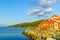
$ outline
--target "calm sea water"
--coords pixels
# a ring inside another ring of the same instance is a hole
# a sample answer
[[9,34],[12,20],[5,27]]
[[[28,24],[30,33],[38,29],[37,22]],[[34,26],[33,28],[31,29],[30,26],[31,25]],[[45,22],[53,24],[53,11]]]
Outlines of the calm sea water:
[[28,28],[10,28],[4,27],[0,27],[0,40],[29,40],[29,38],[28,38],[22,34],[23,31],[27,29]]

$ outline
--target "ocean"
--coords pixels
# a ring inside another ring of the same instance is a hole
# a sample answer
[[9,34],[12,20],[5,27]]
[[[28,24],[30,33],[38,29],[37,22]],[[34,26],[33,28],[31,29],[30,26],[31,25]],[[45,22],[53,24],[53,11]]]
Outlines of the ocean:
[[0,27],[0,40],[29,40],[29,38],[23,35],[22,32],[28,28],[10,28],[4,27]]

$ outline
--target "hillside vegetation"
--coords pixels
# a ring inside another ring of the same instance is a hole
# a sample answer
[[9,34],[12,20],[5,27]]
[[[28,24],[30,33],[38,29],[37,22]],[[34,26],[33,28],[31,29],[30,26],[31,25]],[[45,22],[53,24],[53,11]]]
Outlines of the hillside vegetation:
[[29,22],[24,23],[13,25],[7,27],[19,28],[20,26],[20,28],[23,27],[36,27],[44,21],[45,20],[37,20],[39,21]]

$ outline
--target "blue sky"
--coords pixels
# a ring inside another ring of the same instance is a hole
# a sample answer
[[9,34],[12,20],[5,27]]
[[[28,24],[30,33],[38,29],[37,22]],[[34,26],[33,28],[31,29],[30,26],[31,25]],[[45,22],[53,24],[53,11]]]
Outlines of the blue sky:
[[[28,9],[32,7],[31,6],[30,2],[32,2],[32,0],[0,0],[0,25],[12,25],[25,22],[36,21],[34,20],[39,20],[39,18],[35,16],[32,16],[28,15]],[[56,0],[58,1],[53,5],[54,11],[55,14],[60,15],[60,0]],[[49,14],[49,16],[50,16],[50,15]]]

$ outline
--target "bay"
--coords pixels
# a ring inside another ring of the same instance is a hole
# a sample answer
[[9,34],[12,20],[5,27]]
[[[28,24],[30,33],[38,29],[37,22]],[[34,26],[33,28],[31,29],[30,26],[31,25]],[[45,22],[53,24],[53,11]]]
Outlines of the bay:
[[29,40],[29,38],[23,35],[22,32],[28,28],[12,28],[4,27],[0,27],[0,40]]

